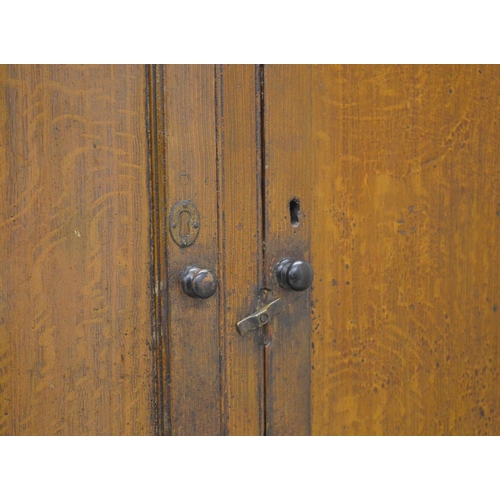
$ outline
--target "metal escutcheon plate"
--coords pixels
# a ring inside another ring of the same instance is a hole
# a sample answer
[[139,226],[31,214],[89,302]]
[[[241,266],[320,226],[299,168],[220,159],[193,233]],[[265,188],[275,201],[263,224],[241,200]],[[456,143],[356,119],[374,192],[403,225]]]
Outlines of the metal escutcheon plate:
[[170,233],[175,243],[182,248],[190,246],[195,242],[200,230],[200,216],[196,206],[191,200],[184,200],[175,204],[171,211],[169,218],[169,225]]

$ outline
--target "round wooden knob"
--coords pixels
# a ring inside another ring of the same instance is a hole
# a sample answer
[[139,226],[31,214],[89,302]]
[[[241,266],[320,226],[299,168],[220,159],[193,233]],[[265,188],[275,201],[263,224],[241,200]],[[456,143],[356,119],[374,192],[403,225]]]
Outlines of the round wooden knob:
[[314,274],[312,267],[307,261],[295,260],[291,258],[285,258],[276,265],[276,276],[281,287],[295,290],[296,291],[301,291],[305,290],[311,286],[313,280]]
[[206,269],[190,266],[184,270],[181,279],[181,281],[184,293],[191,297],[205,299],[210,297],[215,294],[218,284],[218,280],[214,272]]

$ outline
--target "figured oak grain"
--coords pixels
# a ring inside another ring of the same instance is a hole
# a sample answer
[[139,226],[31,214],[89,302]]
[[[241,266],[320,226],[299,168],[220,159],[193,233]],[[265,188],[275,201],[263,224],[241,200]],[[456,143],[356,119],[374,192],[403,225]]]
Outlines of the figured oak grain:
[[500,304],[499,246],[500,242],[500,129],[498,119],[500,107],[500,70],[498,66],[380,66],[314,66],[312,126],[315,138],[312,150],[314,198],[311,255],[316,274],[313,293],[312,374],[312,432],[316,434],[455,435],[500,434],[499,362]]
[[142,66],[1,66],[0,72],[0,435],[65,435],[150,434],[154,432],[152,378],[149,266],[149,205],[147,155],[145,123],[145,72]]
[[[237,66],[0,66],[0,435],[256,434],[381,435],[500,434],[499,347],[500,139],[500,69],[496,66]],[[194,246],[180,249],[168,234],[168,211],[183,198],[196,202],[201,216],[200,234]],[[311,290],[298,293],[278,287],[272,267],[285,256],[310,260],[316,273]],[[214,269],[220,277],[219,293],[203,302],[183,295],[179,279],[183,267],[193,264]],[[254,336],[240,337],[234,325],[262,304],[280,297],[285,311]],[[292,224],[289,202],[299,200],[298,224]]]

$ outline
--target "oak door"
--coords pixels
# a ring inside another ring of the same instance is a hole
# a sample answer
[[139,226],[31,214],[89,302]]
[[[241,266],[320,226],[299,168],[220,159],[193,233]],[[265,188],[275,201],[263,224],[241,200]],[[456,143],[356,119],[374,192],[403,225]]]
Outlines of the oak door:
[[[391,66],[158,65],[152,66],[10,66],[1,70],[0,356],[0,434],[308,435],[317,434],[498,434],[498,247],[500,217],[498,108],[500,70],[494,66]],[[311,264],[315,275],[311,286],[299,292],[279,284],[275,267],[286,258]],[[186,295],[185,269],[205,269],[219,280],[214,294],[204,299]],[[236,324],[255,313],[263,325],[240,334]]]
[[[170,432],[209,432],[227,434],[498,434],[498,263],[499,213],[499,68],[492,66],[224,66],[211,68],[157,67],[157,95],[164,100],[160,130],[167,130],[160,164],[166,165],[167,207],[183,199],[197,199],[213,237],[209,247],[178,248],[167,236],[166,250],[182,256],[177,267],[170,271],[167,316],[172,381],[168,387],[171,404],[165,427]],[[216,268],[221,283],[216,300],[197,302],[181,293],[179,271],[189,263]],[[316,274],[311,288],[298,292],[278,285],[275,265],[285,258],[310,262]],[[283,310],[260,328],[241,336],[234,325],[279,298]],[[188,333],[175,327],[188,318]],[[181,99],[178,82],[184,82],[186,95]],[[217,217],[210,215],[209,204],[217,205]],[[210,404],[220,389],[219,407]],[[186,349],[191,362],[183,365]],[[208,149],[201,154],[200,140]]]
[[[310,260],[316,273],[310,297],[310,329],[301,318],[280,338],[282,315],[273,326],[275,345],[271,345],[271,391],[268,395],[268,424],[272,433],[428,435],[500,433],[499,334],[500,150],[500,68],[496,66],[271,66],[265,68],[266,205],[266,250],[270,263],[282,254],[285,243]],[[301,201],[302,218],[295,229],[286,218],[286,203],[296,195]],[[310,373],[310,399],[306,397],[305,375]],[[297,407],[286,404],[300,396],[303,402]],[[310,370],[304,367],[310,353]],[[301,344],[309,334],[310,345]],[[290,339],[297,348],[286,346]]]

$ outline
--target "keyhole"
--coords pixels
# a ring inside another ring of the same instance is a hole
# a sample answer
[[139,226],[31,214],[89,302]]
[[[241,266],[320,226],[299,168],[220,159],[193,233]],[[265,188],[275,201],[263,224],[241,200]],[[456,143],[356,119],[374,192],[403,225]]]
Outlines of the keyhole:
[[193,244],[197,237],[200,229],[200,216],[195,204],[189,200],[184,200],[175,204],[170,214],[169,223],[170,234],[177,245],[184,248]]
[[182,211],[180,214],[180,225],[179,232],[181,239],[182,240],[186,240],[189,235],[190,235],[191,215],[188,211]]
[[299,219],[300,203],[298,199],[297,198],[293,198],[289,203],[290,218],[291,224],[291,225],[295,227],[299,225]]

